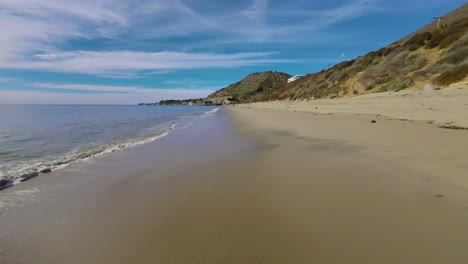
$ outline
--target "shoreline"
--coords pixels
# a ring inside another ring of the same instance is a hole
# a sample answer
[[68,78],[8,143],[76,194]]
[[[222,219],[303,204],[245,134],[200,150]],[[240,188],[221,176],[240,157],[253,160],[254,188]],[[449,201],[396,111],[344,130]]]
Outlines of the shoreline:
[[113,152],[123,150],[144,144],[150,143],[168,135],[175,129],[181,129],[189,126],[189,123],[194,122],[199,119],[210,116],[217,112],[220,108],[214,108],[197,115],[192,115],[190,119],[186,119],[183,115],[175,117],[173,120],[163,122],[151,128],[152,133],[148,133],[140,135],[136,132],[133,137],[129,137],[117,139],[111,139],[106,142],[100,142],[100,144],[78,145],[71,150],[58,154],[57,153],[50,155],[44,154],[43,157],[27,160],[23,160],[19,159],[10,161],[0,167],[0,183],[0,191],[13,187],[21,183],[45,174],[61,170],[71,165],[77,164],[88,161],[90,159],[95,159]]
[[[237,138],[230,130],[230,117],[224,112],[205,118],[200,119],[187,129],[176,129],[167,136],[159,140],[83,162],[49,174],[45,177],[39,177],[3,191],[0,194],[0,263],[129,263],[135,261],[142,263],[150,263],[159,256],[151,256],[152,252],[147,245],[152,244],[161,225],[172,225],[169,220],[177,216],[175,204],[188,202],[187,198],[197,196],[206,192],[205,182],[215,181],[220,169],[233,170],[244,162],[253,150],[253,145]],[[176,230],[169,228],[167,234],[161,235],[163,240],[169,239]],[[216,161],[221,165],[210,167],[211,163]]]
[[211,118],[202,119],[189,129],[177,130],[160,140],[106,156],[95,162],[81,164],[25,183],[0,195],[0,206],[12,194],[23,195],[16,207],[0,207],[0,262],[21,263],[274,263],[466,263],[465,247],[468,242],[468,198],[465,161],[467,145],[465,131],[442,129],[422,121],[404,122],[374,115],[345,113],[323,114],[287,109],[270,102],[270,109],[261,109],[256,105],[238,105],[224,108]]

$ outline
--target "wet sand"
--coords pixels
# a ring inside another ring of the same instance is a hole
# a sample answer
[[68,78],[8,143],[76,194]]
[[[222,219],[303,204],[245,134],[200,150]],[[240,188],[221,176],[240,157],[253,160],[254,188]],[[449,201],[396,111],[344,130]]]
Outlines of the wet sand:
[[[242,176],[243,166],[253,154],[254,144],[233,134],[230,124],[230,117],[225,112],[198,121],[187,129],[175,130],[168,136],[154,142],[102,157],[92,162],[78,164],[57,172],[36,178],[0,193],[0,263],[182,263],[193,262],[198,263],[215,262],[222,255],[237,254],[226,246],[224,252],[212,249],[228,239],[230,229],[237,230],[236,223],[249,216],[239,215],[237,209],[250,206],[246,196],[236,188],[238,174]],[[224,177],[226,172],[232,177]]]
[[35,179],[0,193],[0,205],[12,200],[7,198],[23,193],[23,200],[13,200],[18,204],[0,208],[0,263],[468,263],[468,192],[465,185],[467,137],[466,131],[445,130],[419,122],[405,122],[372,116],[378,123],[371,123],[368,115],[335,114],[329,115],[269,109],[251,109],[247,106],[229,108],[230,116],[224,111],[215,117],[202,120],[189,129],[179,130],[156,142],[120,153],[116,153],[92,163],[71,167],[60,174],[56,173]]

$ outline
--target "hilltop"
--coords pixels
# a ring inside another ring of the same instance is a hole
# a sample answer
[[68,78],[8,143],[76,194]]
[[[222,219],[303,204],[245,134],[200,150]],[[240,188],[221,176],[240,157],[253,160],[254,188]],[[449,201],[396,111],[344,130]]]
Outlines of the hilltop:
[[263,93],[278,87],[285,85],[287,81],[291,76],[288,74],[280,72],[273,72],[269,71],[265,72],[254,73],[250,74],[240,81],[236,83],[232,84],[227,87],[223,88],[208,96],[207,99],[217,99],[232,98],[239,101],[243,101],[247,99],[260,93]]
[[[287,74],[276,73],[281,82],[276,82],[275,89],[266,89],[258,85],[262,73],[250,75],[240,82],[218,91],[207,98],[232,95],[242,102],[248,102],[295,99],[330,98],[356,95],[376,92],[397,91],[412,87],[421,87],[428,82],[438,86],[445,87],[462,82],[465,83],[468,75],[468,3],[444,16],[438,28],[436,20],[413,33],[383,48],[352,60],[340,63],[326,70],[312,74],[291,83],[286,83]],[[252,79],[256,80],[257,85],[251,85]]]
[[[285,73],[272,71],[252,73],[240,81],[219,90],[211,94],[207,98],[195,100],[198,106],[228,99],[241,103],[280,100],[287,100],[342,97],[379,92],[398,91],[413,87],[422,87],[427,84],[443,87],[468,84],[468,2],[448,14],[439,22],[435,20],[418,30],[383,48],[368,53],[355,59],[339,63],[326,70],[311,74],[292,82],[286,82],[292,76]],[[187,102],[179,100],[171,100],[170,104],[183,104]]]

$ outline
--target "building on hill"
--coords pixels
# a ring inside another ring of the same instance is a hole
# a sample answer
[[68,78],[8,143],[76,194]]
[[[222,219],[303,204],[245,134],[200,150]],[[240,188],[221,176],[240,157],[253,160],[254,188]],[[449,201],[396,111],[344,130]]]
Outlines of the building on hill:
[[288,78],[287,83],[289,83],[297,80],[303,77],[302,75],[296,75],[290,78]]
[[225,96],[225,97],[205,99],[205,105],[225,105],[233,103],[234,101],[232,96]]

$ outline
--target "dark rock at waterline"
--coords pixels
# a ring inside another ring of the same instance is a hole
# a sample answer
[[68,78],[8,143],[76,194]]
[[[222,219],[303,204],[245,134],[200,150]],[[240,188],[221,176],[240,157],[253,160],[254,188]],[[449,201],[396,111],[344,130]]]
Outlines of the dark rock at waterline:
[[7,184],[10,180],[4,179],[0,179],[0,186]]
[[41,173],[48,173],[52,172],[52,169],[50,168],[46,168],[39,171]]
[[22,182],[26,181],[39,175],[39,172],[33,172],[29,173],[21,175],[20,180]]
[[1,179],[0,180],[0,190],[2,190],[10,187],[13,186],[14,181],[13,180]]

